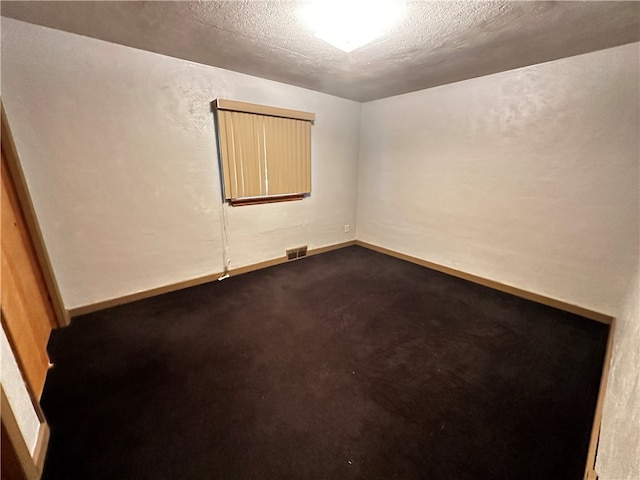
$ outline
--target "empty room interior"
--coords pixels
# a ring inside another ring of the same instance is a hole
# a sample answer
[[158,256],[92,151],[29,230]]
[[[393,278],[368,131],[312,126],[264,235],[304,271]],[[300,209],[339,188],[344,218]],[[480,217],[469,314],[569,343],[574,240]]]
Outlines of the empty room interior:
[[1,394],[2,480],[231,479],[640,480],[640,187],[640,3],[609,1],[238,1],[1,1],[2,201]]

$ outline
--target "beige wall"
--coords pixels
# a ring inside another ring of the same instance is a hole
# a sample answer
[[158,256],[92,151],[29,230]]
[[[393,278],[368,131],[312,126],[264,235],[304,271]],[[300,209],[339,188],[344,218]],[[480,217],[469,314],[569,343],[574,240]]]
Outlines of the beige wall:
[[[281,256],[285,248],[306,243],[312,248],[355,238],[356,183],[359,188],[357,238],[588,308],[615,314],[630,274],[630,260],[637,251],[638,223],[638,45],[629,45],[363,104],[360,130],[360,104],[311,91],[2,18],[2,95],[67,309],[220,271],[222,266],[220,190],[210,99],[224,97],[315,112],[313,196],[301,202],[228,209],[228,232],[233,267]],[[355,162],[360,141],[360,164]],[[345,235],[344,224],[353,226]]]
[[12,350],[3,326],[0,338],[0,382],[8,400],[23,438],[31,454],[34,453],[37,442],[40,425],[40,420],[35,410],[23,376]]
[[362,110],[358,197],[358,239],[590,309],[616,315],[638,252],[639,84],[638,43],[375,101],[364,104]]
[[[210,100],[221,97],[315,112],[312,197],[301,202],[228,209],[228,227],[232,267],[281,256],[285,248],[305,243],[312,248],[353,239],[357,205],[357,237],[362,240],[524,289],[619,317],[597,469],[604,480],[632,479],[637,474],[638,436],[634,428],[638,418],[638,279],[624,297],[638,257],[639,99],[638,43],[372,102],[363,105],[306,90],[2,18],[2,95],[66,306],[72,308],[222,270],[220,192]],[[344,223],[353,226],[345,235]]]
[[[310,249],[354,239],[360,104],[354,102],[283,84],[2,18],[2,97],[66,308],[73,308],[222,271],[223,266],[221,198],[215,132],[209,103],[219,97],[317,113],[312,133],[312,197],[296,202],[229,208],[227,226],[232,268],[284,256],[286,248],[307,244]],[[350,233],[344,233],[344,224],[352,225]]]
[[621,312],[616,321],[614,347],[603,413],[603,420],[597,459],[596,468],[600,480],[633,480],[640,479],[640,308],[640,279],[637,271],[630,285]]
[[633,44],[363,104],[362,112],[357,223],[359,239],[577,305],[618,316],[610,379],[606,398],[597,470],[603,480],[635,480],[640,478],[640,435],[639,364],[640,324],[637,274],[639,237],[639,131],[639,44]]

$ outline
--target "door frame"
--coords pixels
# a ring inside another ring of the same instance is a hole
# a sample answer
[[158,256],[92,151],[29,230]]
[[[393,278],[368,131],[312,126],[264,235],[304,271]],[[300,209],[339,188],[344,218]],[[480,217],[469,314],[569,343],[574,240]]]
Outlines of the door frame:
[[35,213],[35,209],[31,198],[26,180],[17,152],[15,144],[7,118],[4,104],[0,99],[1,117],[0,127],[1,133],[0,142],[10,173],[27,226],[45,282],[53,307],[58,327],[68,326],[70,322],[70,316],[64,305],[59,287],[53,272],[52,263],[44,242],[44,237]]
[[[30,398],[34,410],[40,423],[36,443],[33,454],[32,455],[25,441],[12,408],[5,391],[4,386],[0,383],[0,422],[2,438],[2,461],[10,460],[10,465],[5,466],[17,479],[32,480],[39,480],[42,476],[50,435],[50,429],[41,407],[28,383],[24,381],[24,385]],[[24,371],[12,340],[5,327],[4,318],[0,307],[0,321],[21,374],[24,380]]]

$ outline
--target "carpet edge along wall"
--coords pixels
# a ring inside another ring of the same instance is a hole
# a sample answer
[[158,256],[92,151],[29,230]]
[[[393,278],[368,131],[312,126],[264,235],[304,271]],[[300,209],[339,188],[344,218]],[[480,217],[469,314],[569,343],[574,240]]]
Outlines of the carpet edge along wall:
[[52,335],[49,348],[54,367],[49,374],[42,404],[53,431],[44,479],[160,478],[293,479],[419,479],[476,480],[583,479],[609,326],[353,245],[331,252],[85,315]]
[[[610,315],[589,309],[563,301],[469,273],[406,254],[377,245],[357,240],[352,240],[309,250],[308,256],[316,255],[355,245],[403,260],[443,273],[545,305],[552,307],[596,321],[607,324],[611,324],[614,318]],[[219,272],[204,276],[151,289],[87,305],[69,309],[67,313],[72,318],[120,305],[206,283],[216,281],[223,272]],[[239,275],[288,262],[286,255],[254,264],[235,268],[230,271],[231,276]]]

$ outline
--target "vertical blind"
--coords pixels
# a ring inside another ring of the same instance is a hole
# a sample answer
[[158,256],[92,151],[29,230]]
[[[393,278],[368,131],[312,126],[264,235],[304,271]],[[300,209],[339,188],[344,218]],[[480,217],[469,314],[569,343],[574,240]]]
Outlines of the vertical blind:
[[217,113],[218,135],[224,184],[225,198],[232,201],[245,199],[268,198],[287,196],[301,196],[311,192],[311,124],[315,117],[312,113],[277,108],[218,99],[214,103]]

